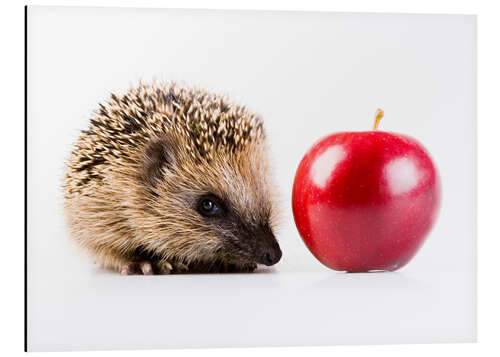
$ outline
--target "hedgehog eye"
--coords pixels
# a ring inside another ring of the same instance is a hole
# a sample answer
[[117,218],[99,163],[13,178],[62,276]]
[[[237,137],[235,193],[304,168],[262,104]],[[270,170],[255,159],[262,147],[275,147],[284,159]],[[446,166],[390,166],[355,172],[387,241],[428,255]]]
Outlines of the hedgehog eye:
[[210,197],[203,197],[199,202],[198,209],[199,213],[203,215],[204,216],[212,216],[216,215],[221,211],[221,207],[220,206],[216,200]]

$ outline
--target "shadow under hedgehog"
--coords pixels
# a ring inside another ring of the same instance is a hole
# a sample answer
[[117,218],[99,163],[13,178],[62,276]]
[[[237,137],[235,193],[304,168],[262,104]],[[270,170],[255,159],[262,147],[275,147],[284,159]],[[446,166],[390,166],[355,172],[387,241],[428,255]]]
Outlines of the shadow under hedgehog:
[[266,140],[262,120],[244,107],[234,104],[224,97],[198,89],[168,83],[140,84],[121,96],[112,95],[108,102],[97,110],[90,121],[90,126],[78,139],[67,165],[63,185],[65,201],[64,205],[70,232],[80,245],[88,250],[103,267],[119,271],[123,274],[164,274],[172,272],[213,272],[254,271],[258,264],[273,265],[280,260],[282,253],[273,232],[276,219],[275,189],[271,181]]

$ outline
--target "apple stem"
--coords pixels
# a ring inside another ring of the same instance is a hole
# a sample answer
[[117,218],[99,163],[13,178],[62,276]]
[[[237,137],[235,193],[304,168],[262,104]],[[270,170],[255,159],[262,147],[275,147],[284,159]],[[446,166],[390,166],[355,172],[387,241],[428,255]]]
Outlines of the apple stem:
[[382,109],[378,108],[376,111],[375,116],[375,120],[373,128],[373,130],[377,130],[380,121],[384,115],[384,111]]

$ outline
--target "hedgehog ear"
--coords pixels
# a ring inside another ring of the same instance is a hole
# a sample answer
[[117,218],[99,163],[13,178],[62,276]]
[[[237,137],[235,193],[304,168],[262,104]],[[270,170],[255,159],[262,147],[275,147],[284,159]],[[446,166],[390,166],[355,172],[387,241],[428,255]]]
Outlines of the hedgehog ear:
[[145,183],[150,186],[155,187],[158,181],[162,179],[163,175],[165,169],[172,169],[174,166],[177,154],[177,147],[178,149],[177,141],[171,136],[166,135],[159,138],[152,139],[146,146],[143,157],[142,170],[142,178]]

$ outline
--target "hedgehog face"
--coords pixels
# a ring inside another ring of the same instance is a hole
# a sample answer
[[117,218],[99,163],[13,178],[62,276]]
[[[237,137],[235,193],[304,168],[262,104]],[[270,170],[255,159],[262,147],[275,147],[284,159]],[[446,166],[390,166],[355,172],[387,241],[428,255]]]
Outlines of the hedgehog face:
[[[158,223],[164,230],[164,251],[176,251],[177,256],[183,256],[185,261],[189,262],[194,259],[208,262],[216,260],[232,263],[275,265],[280,259],[282,254],[273,232],[275,218],[274,193],[269,181],[265,142],[261,140],[247,145],[244,149],[234,152],[214,151],[209,159],[194,157],[190,151],[178,144],[181,140],[170,135],[151,142],[146,150],[142,178],[150,195],[149,201],[158,220],[163,218],[163,223]],[[174,244],[179,249],[172,249]]]
[[[221,242],[221,249],[219,253],[226,261],[233,261],[254,262],[270,266],[275,264],[281,259],[281,251],[270,225],[270,217],[266,214],[258,218],[252,217],[244,213],[240,206],[239,208],[236,202],[229,197],[223,199],[212,193],[201,194],[194,209],[201,216],[202,224],[210,227],[211,233],[219,238]],[[232,192],[228,192],[227,196],[231,196]]]

